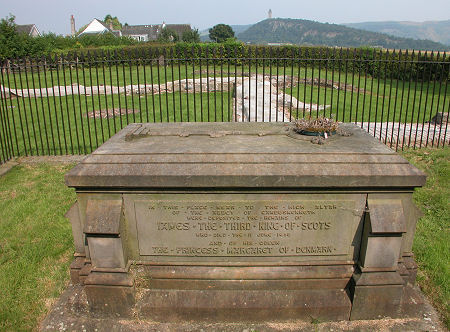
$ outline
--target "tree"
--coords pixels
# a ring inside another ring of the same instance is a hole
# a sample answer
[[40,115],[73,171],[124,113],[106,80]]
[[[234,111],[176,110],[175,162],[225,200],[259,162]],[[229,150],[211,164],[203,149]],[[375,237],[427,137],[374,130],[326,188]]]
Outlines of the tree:
[[209,29],[209,39],[218,43],[222,43],[226,41],[229,38],[233,38],[235,35],[233,30],[229,25],[223,24],[219,24],[212,27],[214,28]]
[[5,38],[9,39],[14,37],[16,35],[16,31],[15,16],[11,15],[12,16],[8,16],[0,21],[0,35]]
[[20,34],[16,32],[15,16],[12,15],[0,20],[0,59],[19,57],[25,56],[30,49],[29,44],[31,37],[25,34]]
[[114,30],[120,30],[122,29],[122,25],[117,17],[113,17],[109,14],[107,15],[106,15],[104,19],[104,22],[109,28],[110,24],[111,22]]
[[187,30],[183,32],[182,36],[182,40],[185,42],[192,43],[199,43],[200,41],[200,36],[198,30],[199,29],[190,29],[192,30]]
[[158,41],[167,43],[168,42],[177,42],[179,39],[179,37],[177,33],[173,29],[167,28],[163,28],[159,36],[158,37]]

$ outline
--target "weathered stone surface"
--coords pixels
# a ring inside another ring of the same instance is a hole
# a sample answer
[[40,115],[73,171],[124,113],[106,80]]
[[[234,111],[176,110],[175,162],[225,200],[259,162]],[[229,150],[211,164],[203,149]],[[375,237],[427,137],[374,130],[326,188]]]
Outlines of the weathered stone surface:
[[[289,136],[290,124],[248,123],[190,123],[168,124],[134,124],[127,127],[103,145],[66,175],[66,183],[70,186],[80,188],[96,187],[113,188],[243,188],[359,188],[363,187],[386,188],[400,187],[405,188],[424,185],[425,175],[403,159],[355,126],[345,125],[343,126],[354,135],[347,137],[333,135],[323,147],[309,143],[310,138],[294,139]],[[135,130],[141,132],[147,129],[148,135],[134,135]]]
[[120,221],[122,214],[122,200],[110,200],[100,199],[98,200],[92,199],[87,201],[86,211],[85,213],[86,219],[84,227],[84,234],[98,234],[119,235]]
[[363,253],[360,261],[362,267],[379,268],[396,268],[400,252],[401,242],[402,239],[401,236],[391,236],[387,237],[379,236],[368,236],[367,241],[363,241],[362,248]]
[[415,285],[417,273],[417,269],[418,267],[416,262],[415,261],[413,256],[404,256],[403,258],[403,262],[405,266],[408,271],[409,275],[405,281],[411,285]]
[[133,287],[115,286],[87,285],[84,288],[86,293],[90,309],[93,313],[97,313],[105,315],[110,315],[116,317],[131,317],[132,313],[132,309],[135,303],[135,291]]
[[69,286],[63,293],[40,324],[39,330],[53,332],[57,330],[80,331],[121,331],[125,332],[134,331],[157,331],[168,332],[177,331],[182,332],[199,331],[256,332],[290,331],[301,332],[319,331],[317,332],[342,331],[365,332],[369,331],[408,332],[412,331],[423,332],[437,331],[441,332],[448,331],[439,320],[439,315],[423,297],[417,289],[410,288],[415,294],[414,301],[424,303],[417,307],[420,311],[407,318],[329,322],[323,322],[311,319],[295,319],[287,321],[279,320],[261,320],[257,322],[241,322],[237,321],[229,322],[216,321],[212,322],[206,322],[202,320],[186,320],[174,322],[161,322],[145,318],[141,316],[137,318],[125,318],[121,317],[93,315],[89,310],[85,294],[81,286]]
[[71,263],[70,268],[70,275],[72,284],[79,284],[81,283],[80,278],[80,272],[83,267],[85,264],[85,257],[75,257],[74,261]]
[[97,285],[106,286],[114,286],[133,287],[134,285],[133,279],[126,273],[110,272],[102,272],[92,271],[88,276],[85,281],[85,285],[89,285],[93,286]]
[[424,297],[417,288],[412,287],[412,285],[406,285],[403,290],[404,292],[402,297],[401,310],[401,317],[418,317],[423,316],[424,311],[426,311],[426,301]]
[[400,306],[403,293],[403,285],[386,285],[384,286],[364,286],[356,287],[352,301],[352,310],[350,318],[352,320],[376,319],[389,318],[397,318],[401,316],[401,308]]
[[277,280],[281,279],[286,280],[310,280],[314,278],[321,279],[341,279],[350,278],[354,271],[353,264],[349,263],[343,265],[340,261],[338,264],[311,263],[307,264],[294,264],[290,265],[283,262],[277,264],[271,263],[271,269],[267,269],[267,264],[262,263],[253,265],[232,263],[228,266],[223,264],[212,269],[207,265],[143,265],[138,267],[134,267],[133,273],[140,274],[149,277],[149,281],[156,279],[178,279],[182,275],[184,280],[210,280],[217,279],[232,280],[236,279],[243,280]]
[[86,279],[90,273],[92,269],[92,265],[88,262],[85,261],[85,265],[80,269],[78,277],[79,277],[79,283],[83,285]]
[[135,303],[135,290],[133,281],[127,273],[101,273],[92,271],[84,281],[84,290],[86,294],[89,307],[89,310],[93,313],[104,315],[110,315],[116,317],[130,317]]
[[227,290],[278,290],[345,289],[354,271],[352,264],[320,265],[307,264],[303,265],[288,265],[280,263],[279,266],[271,266],[270,268],[265,265],[255,266],[214,266],[202,266],[146,265],[133,268],[131,273],[137,275],[136,286],[141,288],[156,289]]
[[410,253],[417,215],[411,207],[411,192],[425,182],[425,176],[405,160],[355,126],[342,125],[349,136],[334,135],[321,146],[311,144],[310,140],[293,132],[291,124],[245,123],[183,123],[179,124],[134,124],[119,133],[66,175],[67,184],[78,190],[80,226],[84,229],[86,262],[79,272],[79,281],[84,284],[91,311],[124,315],[133,312],[142,317],[173,321],[196,318],[210,320],[312,319],[325,320],[376,318],[414,312],[413,300],[402,302],[407,281],[415,278],[415,268]]
[[406,223],[403,211],[402,203],[400,200],[386,199],[388,198],[380,199],[381,198],[376,199],[372,198],[372,195],[369,195],[367,202],[369,211],[371,231],[372,234],[395,233],[406,233]]
[[82,229],[81,222],[79,215],[79,208],[78,203],[74,203],[69,210],[65,215],[66,219],[67,217],[71,223],[72,229],[72,234],[74,239],[75,251],[77,253],[84,254],[85,250],[84,241],[84,237]]
[[165,260],[200,261],[212,257],[217,261],[289,261],[342,261],[353,260],[359,247],[355,240],[359,235],[359,231],[362,227],[361,219],[365,203],[365,196],[356,194],[330,194],[325,197],[322,195],[306,194],[211,194],[206,196],[201,194],[156,194],[133,196],[140,255],[140,260]]
[[352,299],[352,307],[350,320],[374,319],[378,319],[387,317],[396,318],[401,316],[401,306],[404,287],[404,281],[397,272],[374,272],[370,273],[355,274],[352,278],[350,285],[350,292]]
[[89,236],[87,239],[91,257],[92,264],[94,267],[107,268],[124,268],[126,264],[126,259],[124,255],[122,243],[121,239],[117,237],[93,237]]
[[368,210],[366,211],[359,263],[361,267],[382,270],[383,268],[387,270],[397,268],[397,264],[402,255],[401,247],[402,249],[403,234],[407,232],[407,223],[402,202],[401,197],[391,194],[382,195],[378,194],[373,195],[370,193],[367,199],[367,206]]
[[351,303],[345,291],[339,290],[321,289],[323,290],[291,290],[287,291],[277,290],[242,290],[238,291],[232,290],[146,290],[142,295],[142,306],[137,309],[145,316],[162,322],[199,319],[206,321],[250,321],[273,320],[283,320],[295,317],[306,320],[316,319],[322,321],[348,320],[350,313]]

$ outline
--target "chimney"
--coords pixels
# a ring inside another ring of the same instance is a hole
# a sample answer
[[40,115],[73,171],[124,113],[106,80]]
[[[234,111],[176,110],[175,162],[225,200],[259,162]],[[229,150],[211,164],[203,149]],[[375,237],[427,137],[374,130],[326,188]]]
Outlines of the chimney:
[[110,20],[109,24],[109,28],[112,32],[113,30],[113,25],[112,20]]
[[162,25],[162,29],[164,29],[166,27],[166,23],[163,21]]
[[71,15],[71,36],[75,36],[76,34],[75,24],[75,20],[73,15]]
[[269,9],[268,14],[268,18],[271,19],[272,17],[272,11],[273,10]]

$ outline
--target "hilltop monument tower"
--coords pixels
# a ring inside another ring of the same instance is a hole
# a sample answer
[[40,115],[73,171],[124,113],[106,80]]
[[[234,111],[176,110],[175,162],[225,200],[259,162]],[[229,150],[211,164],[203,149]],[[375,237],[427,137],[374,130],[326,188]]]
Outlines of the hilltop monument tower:
[[271,19],[272,17],[272,11],[273,10],[269,9],[268,14],[268,18]]

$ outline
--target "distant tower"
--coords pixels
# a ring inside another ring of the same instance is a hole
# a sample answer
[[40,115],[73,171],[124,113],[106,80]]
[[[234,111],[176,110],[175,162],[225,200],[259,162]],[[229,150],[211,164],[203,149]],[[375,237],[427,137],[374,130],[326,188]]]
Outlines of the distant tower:
[[71,35],[74,36],[76,35],[75,22],[74,16],[72,14],[71,17]]
[[272,17],[272,11],[273,10],[269,9],[268,14],[268,18],[271,19]]

